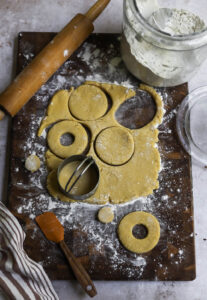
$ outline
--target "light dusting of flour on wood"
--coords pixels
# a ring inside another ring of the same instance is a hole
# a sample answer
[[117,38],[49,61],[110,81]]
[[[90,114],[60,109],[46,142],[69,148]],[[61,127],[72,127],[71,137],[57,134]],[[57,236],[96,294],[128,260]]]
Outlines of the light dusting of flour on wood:
[[[22,151],[22,159],[21,164],[14,167],[14,173],[22,172],[23,165],[27,156],[35,152],[42,162],[40,169],[33,174],[28,173],[27,183],[13,181],[22,192],[17,210],[19,214],[27,215],[31,221],[38,215],[46,211],[53,211],[61,222],[66,232],[65,236],[75,231],[79,232],[78,238],[82,247],[69,246],[76,256],[84,256],[88,250],[87,245],[90,245],[91,255],[100,258],[107,255],[107,262],[112,270],[119,270],[129,278],[141,278],[150,259],[148,255],[138,255],[130,252],[121,247],[117,234],[117,228],[120,221],[124,216],[130,212],[138,210],[151,213],[158,218],[161,228],[161,244],[162,242],[162,231],[170,231],[172,235],[176,236],[178,228],[176,224],[170,228],[167,218],[163,219],[163,216],[159,214],[157,208],[161,206],[167,210],[176,207],[179,214],[179,202],[182,201],[182,193],[174,198],[171,197],[175,183],[172,177],[175,175],[173,169],[172,160],[162,162],[162,170],[160,173],[159,179],[162,184],[160,190],[168,188],[169,194],[163,194],[160,200],[156,198],[156,193],[147,197],[137,199],[125,204],[113,206],[115,217],[113,222],[109,224],[103,224],[97,221],[97,213],[101,206],[79,203],[64,203],[54,199],[49,195],[46,189],[46,180],[47,172],[45,164],[45,152],[47,148],[46,141],[46,130],[40,138],[36,136],[38,128],[42,119],[45,115],[46,108],[55,92],[61,89],[68,89],[72,86],[78,86],[87,80],[120,84],[129,88],[136,88],[137,81],[127,73],[119,55],[119,50],[115,49],[112,44],[108,46],[108,50],[104,51],[87,42],[82,47],[77,57],[80,62],[86,68],[89,75],[85,76],[82,68],[76,66],[76,62],[68,60],[52,78],[44,85],[41,88],[35,96],[41,110],[42,117],[36,117],[36,114],[31,115],[30,123],[25,130],[28,137],[25,143],[20,145],[19,151]],[[171,129],[167,128],[172,119],[176,113],[176,109],[164,116],[163,124],[160,128],[160,134],[167,137]],[[177,253],[169,255],[170,263],[175,264],[180,264],[185,257],[185,248],[179,248]],[[44,267],[53,263],[54,257],[50,256],[50,250],[48,250],[48,255],[45,260],[40,262]],[[180,181],[180,186],[176,186],[182,192],[182,166],[175,171]],[[157,271],[164,268],[162,254],[156,260]],[[163,90],[162,97],[167,106],[173,99]],[[163,151],[170,154],[173,150],[165,143]],[[32,238],[35,240],[37,230],[37,226],[33,226]],[[163,170],[168,170],[169,178],[163,178]],[[30,60],[32,56],[28,52],[24,56],[26,60]],[[91,270],[97,268],[97,264],[91,265]],[[30,200],[23,196],[27,194],[31,196]],[[24,117],[19,119],[19,124],[24,121]],[[105,234],[106,229],[112,234]],[[42,238],[42,245],[47,242]],[[171,239],[169,235],[169,244]]]

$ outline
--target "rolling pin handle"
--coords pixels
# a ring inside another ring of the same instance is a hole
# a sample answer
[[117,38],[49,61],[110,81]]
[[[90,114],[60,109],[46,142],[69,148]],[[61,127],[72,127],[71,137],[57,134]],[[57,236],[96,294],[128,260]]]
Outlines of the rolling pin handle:
[[5,113],[0,109],[0,121],[5,117]]
[[84,15],[93,22],[102,12],[108,4],[111,1],[109,0],[98,0],[88,11],[88,12]]

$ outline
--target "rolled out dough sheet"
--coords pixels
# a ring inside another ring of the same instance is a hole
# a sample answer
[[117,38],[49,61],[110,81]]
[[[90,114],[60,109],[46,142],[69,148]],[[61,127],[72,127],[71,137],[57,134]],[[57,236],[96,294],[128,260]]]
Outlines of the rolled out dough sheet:
[[[153,88],[144,85],[140,85],[140,89],[144,90],[152,95],[157,106],[157,110],[154,119],[143,128],[132,130],[124,127],[117,122],[115,118],[115,114],[120,105],[128,99],[135,95],[135,91],[117,84],[102,83],[90,81],[85,83],[84,96],[86,99],[86,103],[90,102],[86,96],[91,94],[90,88],[96,87],[98,95],[103,93],[112,99],[112,107],[105,113],[105,102],[101,100],[100,105],[104,105],[104,109],[99,109],[99,118],[94,120],[88,120],[86,115],[83,120],[75,118],[70,111],[70,97],[73,99],[74,87],[70,91],[62,90],[54,95],[48,107],[47,114],[40,126],[38,133],[39,137],[45,128],[61,120],[69,120],[81,125],[89,131],[89,144],[85,154],[90,155],[94,158],[100,170],[100,182],[95,194],[84,202],[94,204],[105,204],[110,203],[115,204],[119,204],[131,201],[140,197],[146,196],[150,194],[159,187],[158,176],[160,168],[160,155],[156,145],[158,141],[158,125],[162,122],[163,112],[163,106],[162,99]],[[125,149],[124,146],[119,144],[116,136],[111,141],[111,143],[103,142],[102,151],[99,143],[99,150],[97,155],[96,148],[97,138],[101,132],[111,127],[118,128],[114,132],[126,131],[131,144],[127,146],[133,153],[128,156],[126,162],[122,156],[121,158],[125,163],[120,165],[112,164],[117,161],[117,153],[120,153],[118,148]],[[46,153],[46,162],[50,172],[47,179],[47,187],[50,194],[61,201],[74,202],[74,200],[70,199],[62,194],[59,190],[57,183],[57,167],[63,160],[56,155],[49,149]],[[110,164],[101,158],[106,156],[106,153],[110,153]],[[94,118],[98,118],[96,114],[90,113]],[[77,154],[75,148],[74,151],[73,155]],[[70,133],[70,127],[68,127],[68,133]],[[98,106],[96,102],[94,109]],[[75,109],[73,100],[73,110]],[[112,143],[114,139],[117,143]],[[101,110],[104,114],[100,115]],[[84,114],[82,109],[81,114]],[[75,96],[77,97],[77,91]]]

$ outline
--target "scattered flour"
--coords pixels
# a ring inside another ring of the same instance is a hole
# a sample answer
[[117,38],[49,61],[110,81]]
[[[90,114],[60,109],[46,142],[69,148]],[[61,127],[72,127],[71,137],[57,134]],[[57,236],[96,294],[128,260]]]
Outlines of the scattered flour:
[[69,50],[67,48],[65,51],[64,49],[63,56],[66,57],[69,55]]
[[[45,188],[48,170],[43,162],[37,173],[29,174],[26,180],[16,182],[14,178],[12,184],[18,187],[22,195],[17,197],[18,203],[17,212],[29,218],[34,229],[29,231],[35,243],[39,229],[33,225],[35,216],[49,210],[55,213],[65,229],[66,236],[70,236],[71,232],[79,232],[78,238],[82,247],[77,247],[75,242],[70,244],[71,248],[75,255],[79,256],[83,256],[87,253],[89,246],[97,262],[91,265],[91,272],[95,271],[99,264],[99,257],[101,265],[103,258],[108,267],[110,272],[120,270],[125,277],[129,279],[141,279],[144,273],[145,269],[150,263],[150,257],[147,255],[139,255],[129,252],[122,247],[117,237],[117,226],[121,219],[128,213],[137,210],[147,211],[155,215],[160,222],[161,227],[161,231],[167,231],[171,233],[167,239],[173,243],[179,229],[175,225],[170,227],[165,212],[173,208],[175,204],[171,201],[171,197],[166,195],[166,191],[174,190],[173,171],[173,165],[172,161],[162,162],[162,170],[160,173],[160,188],[159,192],[162,194],[162,203],[156,193],[147,197],[134,198],[131,202],[119,205],[114,205],[114,212],[115,216],[114,221],[110,224],[104,225],[97,221],[96,216],[98,210],[100,206],[81,203],[67,203],[61,202],[51,197],[47,192]],[[104,64],[101,69],[94,59],[99,58],[101,65],[105,60],[105,51],[98,49],[92,44],[88,42],[83,45],[80,51],[78,57],[88,71],[86,76],[83,70],[76,66],[72,60],[67,61],[60,70],[58,75],[54,75],[39,91],[35,96],[37,107],[39,102],[45,108],[42,112],[42,117],[37,117],[35,113],[30,115],[29,127],[24,128],[24,117],[20,115],[16,121],[15,128],[23,130],[22,134],[27,133],[27,138],[23,144],[18,144],[18,151],[23,154],[22,160],[17,162],[14,166],[15,172],[21,172],[24,161],[27,156],[35,152],[44,163],[45,157],[45,152],[47,148],[46,139],[47,130],[39,139],[36,135],[39,126],[49,102],[54,93],[60,89],[69,89],[71,85],[77,86],[88,80],[121,84],[129,88],[137,88],[137,80],[135,79],[126,72],[121,61],[113,70],[109,67],[110,63]],[[162,135],[167,136],[170,124],[176,113],[176,108],[172,113],[168,113],[164,116],[163,123],[159,130]],[[107,51],[111,61],[120,57],[119,50],[109,44]],[[180,264],[185,260],[185,249],[179,248],[178,254],[171,258],[172,263],[176,261]],[[164,89],[161,95],[167,107],[174,100]],[[44,267],[56,262],[56,257],[48,255],[41,263]],[[156,257],[157,267],[156,273],[159,269],[163,268],[163,256]],[[178,205],[182,200],[182,189],[181,192],[172,199],[177,202],[178,210],[183,208]],[[166,153],[173,151],[167,143],[161,147]],[[183,171],[182,165],[177,171],[177,176],[181,175]],[[169,178],[163,178],[164,170],[168,170]],[[45,248],[44,239],[41,242],[41,249]],[[181,189],[182,185],[182,177],[180,183],[176,188]],[[92,52],[92,56],[88,55]]]

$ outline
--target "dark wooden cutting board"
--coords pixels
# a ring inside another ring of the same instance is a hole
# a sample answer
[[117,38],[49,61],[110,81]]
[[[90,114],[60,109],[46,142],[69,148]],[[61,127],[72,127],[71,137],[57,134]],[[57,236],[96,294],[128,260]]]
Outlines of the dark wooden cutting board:
[[[93,34],[38,92],[13,120],[12,124],[11,163],[9,189],[8,206],[20,221],[26,233],[24,246],[27,253],[31,258],[42,264],[51,279],[68,279],[73,278],[71,271],[58,246],[46,240],[34,220],[36,216],[50,209],[55,213],[64,226],[66,242],[73,252],[81,261],[95,280],[191,280],[195,278],[195,266],[192,187],[191,172],[191,160],[181,147],[176,134],[175,124],[176,112],[180,103],[189,90],[186,84],[173,88],[161,88],[157,90],[162,94],[166,111],[163,123],[160,127],[159,142],[158,146],[161,154],[163,168],[159,176],[160,188],[152,195],[129,204],[115,207],[115,219],[113,223],[105,225],[97,221],[97,215],[98,207],[88,205],[63,203],[50,197],[46,189],[46,180],[47,170],[43,162],[40,170],[32,175],[24,167],[25,158],[34,151],[43,160],[46,147],[45,137],[36,137],[37,130],[50,100],[53,94],[58,90],[80,85],[87,79],[105,81],[114,83],[132,85],[134,89],[138,87],[139,81],[129,74],[117,57],[120,57],[119,47],[120,39],[119,35],[109,34]],[[117,226],[123,216],[135,210],[143,210],[151,213],[157,217],[161,226],[161,235],[159,243],[151,252],[141,255],[130,253],[119,242],[117,235]],[[20,33],[18,39],[19,43],[18,52],[18,73],[52,38],[54,33]],[[142,109],[143,99],[138,99],[139,111],[147,116],[149,109]],[[125,111],[124,117],[131,115]],[[136,113],[132,116],[136,119]]]

